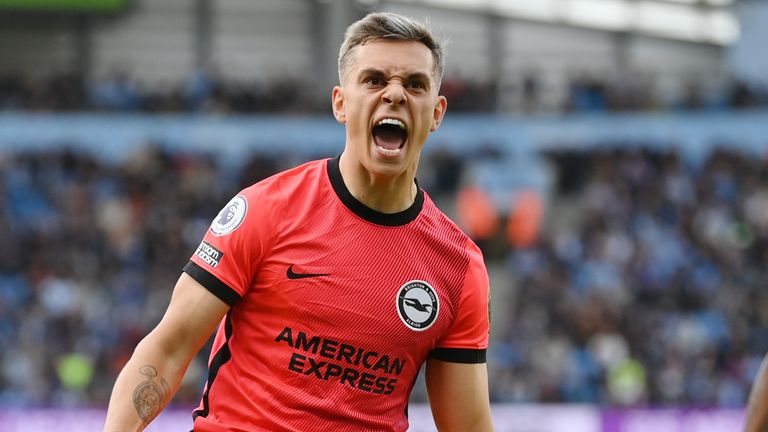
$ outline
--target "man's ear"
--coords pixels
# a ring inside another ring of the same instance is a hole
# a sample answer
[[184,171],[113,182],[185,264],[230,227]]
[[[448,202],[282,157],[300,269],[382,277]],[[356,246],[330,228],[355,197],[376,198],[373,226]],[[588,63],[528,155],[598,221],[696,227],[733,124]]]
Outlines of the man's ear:
[[332,93],[332,104],[333,112],[334,116],[339,123],[344,124],[346,123],[346,116],[344,108],[345,108],[343,91],[340,86],[334,86]]
[[434,132],[438,129],[445,114],[447,106],[447,100],[445,96],[440,95],[437,100],[433,112],[433,116],[432,123],[430,128],[430,132]]

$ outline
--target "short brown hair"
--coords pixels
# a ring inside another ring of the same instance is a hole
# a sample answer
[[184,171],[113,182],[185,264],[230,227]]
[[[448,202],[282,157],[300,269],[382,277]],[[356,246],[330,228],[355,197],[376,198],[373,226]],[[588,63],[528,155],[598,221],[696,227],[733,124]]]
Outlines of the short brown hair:
[[399,14],[384,12],[374,12],[367,15],[363,18],[349,26],[345,34],[345,39],[340,48],[338,60],[338,70],[340,82],[343,80],[350,62],[350,58],[354,48],[375,39],[380,39],[410,41],[417,41],[422,43],[430,49],[433,57],[433,70],[438,86],[442,78],[444,67],[444,54],[441,41],[437,39],[426,25]]

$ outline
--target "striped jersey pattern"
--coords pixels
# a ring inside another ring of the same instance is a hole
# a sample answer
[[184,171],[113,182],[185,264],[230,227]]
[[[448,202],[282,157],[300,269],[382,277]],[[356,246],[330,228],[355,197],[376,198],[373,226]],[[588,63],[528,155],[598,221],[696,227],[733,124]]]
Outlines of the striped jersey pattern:
[[276,175],[243,190],[226,205],[183,270],[231,307],[217,331],[209,361],[209,373],[200,404],[194,412],[194,431],[404,431],[408,429],[407,402],[420,368],[429,356],[445,361],[468,363],[484,363],[489,331],[488,307],[489,283],[481,253],[475,244],[435,206],[427,194],[420,189],[413,205],[400,213],[383,215],[356,201],[344,184],[336,158],[307,163]]

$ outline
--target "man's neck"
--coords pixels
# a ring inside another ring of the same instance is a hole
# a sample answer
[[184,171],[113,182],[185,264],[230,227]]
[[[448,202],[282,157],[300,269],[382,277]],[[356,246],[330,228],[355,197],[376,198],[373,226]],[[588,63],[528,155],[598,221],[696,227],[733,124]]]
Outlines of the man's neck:
[[417,193],[417,187],[415,183],[415,170],[408,169],[400,175],[396,177],[377,176],[366,169],[360,164],[342,153],[339,165],[340,172],[345,185],[353,197],[368,207],[379,212],[388,214],[397,213],[405,210],[413,204]]

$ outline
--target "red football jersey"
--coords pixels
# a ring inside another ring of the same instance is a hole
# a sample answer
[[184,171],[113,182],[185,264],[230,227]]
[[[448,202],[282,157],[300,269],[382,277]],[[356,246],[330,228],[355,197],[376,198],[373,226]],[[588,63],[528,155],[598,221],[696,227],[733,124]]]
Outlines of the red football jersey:
[[372,210],[355,199],[343,183],[337,158],[311,162],[268,178],[242,191],[218,214],[184,271],[232,307],[218,329],[209,362],[209,375],[200,405],[193,413],[195,431],[404,431],[408,428],[407,403],[419,369],[429,355],[448,362],[484,363],[489,331],[488,303],[489,283],[482,256],[477,246],[450,221],[420,189],[413,205],[400,213],[386,214]]

